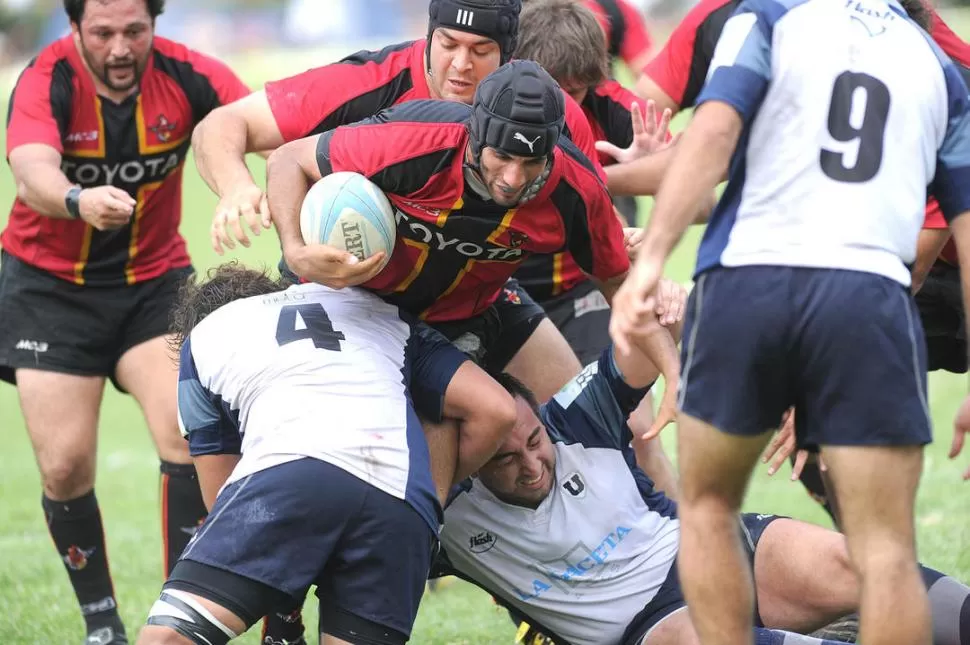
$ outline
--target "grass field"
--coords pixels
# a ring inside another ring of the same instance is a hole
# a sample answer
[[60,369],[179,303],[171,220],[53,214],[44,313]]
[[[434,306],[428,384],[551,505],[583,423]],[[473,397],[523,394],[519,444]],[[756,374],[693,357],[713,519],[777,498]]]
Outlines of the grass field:
[[[0,641],[3,645],[46,643],[61,645],[82,642],[82,623],[63,566],[54,553],[40,507],[40,483],[13,387],[0,386]],[[158,464],[142,417],[133,400],[109,389],[102,408],[97,489],[106,527],[111,565],[121,611],[133,639],[162,583],[161,541],[159,531]],[[970,462],[970,451],[955,464],[946,458],[954,412],[967,388],[965,378],[949,375],[932,375],[929,395],[938,440],[926,452],[925,471],[918,507],[919,552],[922,562],[970,582],[970,484],[960,484],[961,465]],[[486,595],[458,581],[424,599],[412,643],[441,645],[511,643],[514,632],[505,614],[496,608]],[[762,469],[755,478],[746,507],[761,512],[783,513],[827,526],[827,517],[784,472],[771,480]],[[216,201],[188,162],[185,180],[183,230],[198,270],[223,261],[208,246],[208,226]],[[274,234],[266,233],[250,248],[229,255],[254,265],[275,266],[279,251]],[[679,248],[668,268],[669,278],[689,280],[700,231],[694,230]],[[14,194],[9,171],[0,171],[0,225]],[[959,34],[970,35],[970,21],[961,14],[946,14]],[[669,429],[664,439],[672,455],[675,448],[675,430]],[[254,644],[257,636],[249,634],[238,642]],[[308,622],[315,626],[316,610],[308,610]],[[255,161],[252,168],[261,176],[261,162]]]

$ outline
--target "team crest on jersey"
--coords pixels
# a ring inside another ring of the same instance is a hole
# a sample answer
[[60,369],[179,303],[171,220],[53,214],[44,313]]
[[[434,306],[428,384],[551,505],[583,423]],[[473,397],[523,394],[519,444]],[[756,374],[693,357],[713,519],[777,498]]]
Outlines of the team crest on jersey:
[[565,481],[561,484],[564,490],[574,497],[581,499],[586,496],[586,484],[583,478],[579,472],[574,472],[566,477]]
[[529,240],[528,235],[520,231],[514,230],[509,230],[509,244],[510,248],[516,249],[522,246],[526,242]]
[[486,530],[470,537],[469,540],[469,547],[470,551],[477,554],[481,554],[487,552],[495,546],[497,539],[492,533]]
[[149,130],[154,133],[160,142],[165,143],[169,141],[177,127],[177,122],[170,122],[164,114],[160,114],[153,125],[149,127]]
[[62,556],[65,563],[71,570],[78,571],[84,569],[88,563],[88,559],[94,552],[96,548],[84,549],[72,544],[68,549],[66,554]]

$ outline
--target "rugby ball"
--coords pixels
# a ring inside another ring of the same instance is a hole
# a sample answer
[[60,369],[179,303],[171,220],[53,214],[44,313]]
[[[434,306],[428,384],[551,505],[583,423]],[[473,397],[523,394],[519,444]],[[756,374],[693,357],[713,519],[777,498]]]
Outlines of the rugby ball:
[[347,251],[363,261],[379,252],[385,252],[384,265],[389,260],[394,247],[396,236],[396,226],[393,208],[384,193],[372,182],[361,174],[350,172],[336,172],[322,178],[311,187],[302,204],[300,221],[303,240],[308,244],[326,244]]

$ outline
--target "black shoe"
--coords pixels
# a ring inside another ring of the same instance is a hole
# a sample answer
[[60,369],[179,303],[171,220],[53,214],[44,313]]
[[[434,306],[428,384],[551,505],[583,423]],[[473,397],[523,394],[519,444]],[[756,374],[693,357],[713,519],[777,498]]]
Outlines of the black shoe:
[[857,614],[852,614],[842,618],[811,634],[812,637],[821,639],[847,643],[855,643],[858,636],[859,624],[859,618]]
[[304,628],[301,610],[298,609],[291,614],[285,615],[275,612],[264,618],[262,635],[260,643],[264,645],[307,645],[304,635]]

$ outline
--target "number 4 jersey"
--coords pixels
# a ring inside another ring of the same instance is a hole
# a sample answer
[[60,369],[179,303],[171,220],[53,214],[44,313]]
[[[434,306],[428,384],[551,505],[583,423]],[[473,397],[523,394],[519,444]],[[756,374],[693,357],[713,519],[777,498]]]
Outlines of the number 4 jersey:
[[906,265],[915,259],[917,237],[923,222],[928,185],[948,219],[970,209],[970,123],[968,119],[968,90],[955,66],[921,28],[916,27],[894,0],[744,0],[724,27],[714,54],[708,78],[696,104],[719,100],[734,107],[744,120],[744,129],[730,168],[730,182],[710,220],[699,252],[697,274],[716,266],[781,265],[859,270],[883,275],[908,286],[911,280]]
[[181,350],[178,396],[179,423],[193,456],[242,453],[241,459],[227,483],[261,470],[304,457],[316,458],[339,467],[383,491],[411,504],[437,532],[441,512],[430,475],[428,450],[415,409],[431,420],[440,420],[445,390],[466,356],[424,324],[404,320],[397,308],[358,288],[335,291],[317,284],[303,284],[272,294],[239,300],[220,308],[201,321],[187,338]]

